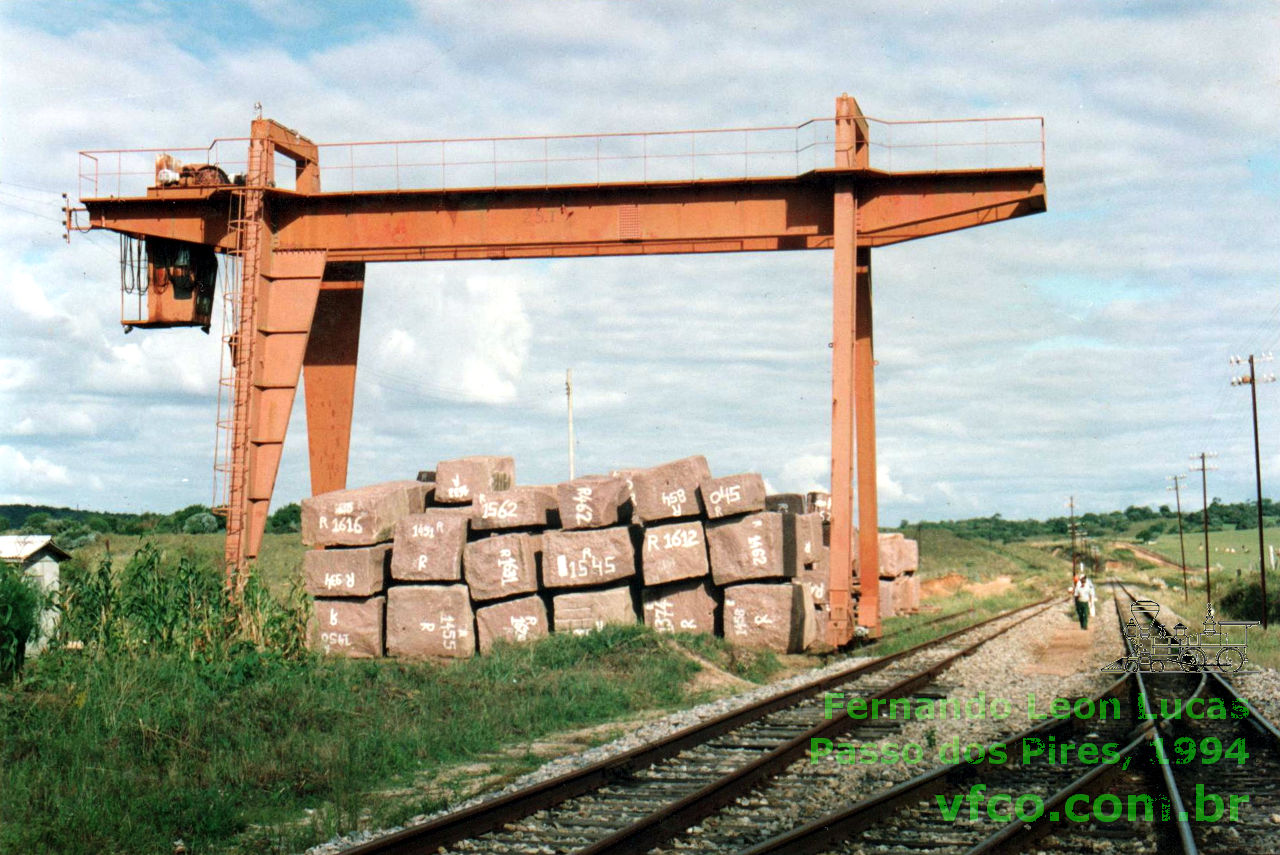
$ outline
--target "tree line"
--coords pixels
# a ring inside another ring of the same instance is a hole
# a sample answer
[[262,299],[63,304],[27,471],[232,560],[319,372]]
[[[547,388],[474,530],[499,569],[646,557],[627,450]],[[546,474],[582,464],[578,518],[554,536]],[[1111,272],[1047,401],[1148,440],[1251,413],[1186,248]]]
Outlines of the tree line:
[[[995,514],[988,517],[954,520],[908,522],[905,518],[899,526],[907,534],[918,528],[944,529],[962,537],[1005,543],[1036,538],[1069,538],[1071,521],[1069,516],[1054,517],[1046,520],[1014,520]],[[1080,513],[1075,518],[1077,529],[1092,537],[1127,534],[1142,540],[1152,539],[1164,533],[1177,531],[1176,512],[1167,504],[1154,510],[1148,506],[1130,506],[1122,511]],[[1257,502],[1225,503],[1215,496],[1207,509],[1209,529],[1215,531],[1226,529],[1257,529]],[[1262,507],[1265,526],[1280,525],[1280,503],[1264,497]],[[1205,509],[1183,511],[1183,526],[1192,530],[1203,528]]]
[[[214,533],[225,530],[225,520],[206,505],[194,504],[168,514],[155,512],[129,513],[92,511],[51,506],[22,504],[0,505],[0,533],[16,534],[51,535],[56,545],[68,551],[88,544],[105,535],[141,535],[167,533]],[[291,503],[278,509],[268,518],[267,531],[271,533],[287,533],[300,531],[300,505]]]

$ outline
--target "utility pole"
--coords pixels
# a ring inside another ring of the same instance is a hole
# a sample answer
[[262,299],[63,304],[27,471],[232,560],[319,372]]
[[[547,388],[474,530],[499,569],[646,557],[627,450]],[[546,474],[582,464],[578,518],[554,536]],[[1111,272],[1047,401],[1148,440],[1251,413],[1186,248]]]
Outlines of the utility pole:
[[1185,474],[1175,474],[1167,478],[1173,481],[1173,486],[1165,489],[1175,491],[1181,560],[1184,582],[1184,602],[1188,601],[1188,579],[1181,512],[1180,499],[1180,482],[1186,478]]
[[[1209,524],[1208,519],[1209,503],[1207,495],[1207,471],[1216,470],[1216,466],[1207,466],[1207,458],[1217,457],[1217,453],[1202,452],[1197,455],[1192,455],[1191,459],[1200,461],[1199,470],[1202,476],[1202,488],[1204,508],[1203,513],[1203,523],[1205,562],[1206,592],[1206,602],[1210,604],[1212,600],[1211,591],[1209,541]],[[1191,472],[1197,468],[1193,466]]]
[[[1260,448],[1257,411],[1257,395],[1256,390],[1258,383],[1274,382],[1275,375],[1259,376],[1256,371],[1256,361],[1271,361],[1271,354],[1265,354],[1258,359],[1251,353],[1248,358],[1249,371],[1248,375],[1232,378],[1231,385],[1249,385],[1251,392],[1257,492],[1258,535],[1259,541],[1259,563],[1261,586],[1262,610],[1261,624],[1264,632],[1268,625],[1268,602],[1266,590],[1265,546],[1260,460]],[[1241,364],[1246,361],[1237,356],[1232,356],[1231,364]]]
[[566,385],[568,420],[568,457],[569,479],[573,480],[575,476],[574,455],[573,401],[573,392],[572,369],[568,368],[566,372]]
[[1074,515],[1074,496],[1070,496],[1069,500],[1070,516],[1069,529],[1071,540],[1071,568],[1074,579],[1076,573],[1077,550],[1076,543],[1076,527]]

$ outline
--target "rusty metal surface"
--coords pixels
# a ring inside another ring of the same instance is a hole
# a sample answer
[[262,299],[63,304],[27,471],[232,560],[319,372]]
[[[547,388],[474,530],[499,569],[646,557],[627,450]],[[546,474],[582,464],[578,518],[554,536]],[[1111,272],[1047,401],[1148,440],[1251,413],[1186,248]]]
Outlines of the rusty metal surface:
[[[313,493],[345,484],[357,352],[362,262],[833,249],[832,602],[829,642],[842,645],[853,637],[853,477],[858,474],[860,524],[875,530],[874,360],[871,355],[870,249],[1045,211],[1043,119],[1032,117],[891,122],[867,117],[852,97],[841,95],[834,116],[788,126],[641,133],[317,144],[268,118],[253,121],[249,138],[218,140],[206,148],[82,151],[79,187],[90,227],[204,244],[241,257],[240,292],[234,297],[240,328],[227,338],[236,371],[223,382],[235,388],[230,418],[223,419],[229,456],[214,467],[228,478],[228,567],[241,566],[258,551],[300,367],[305,365]],[[304,294],[286,297],[269,276],[277,259],[292,255],[355,265]],[[875,549],[867,546],[860,557],[863,625],[877,633]],[[208,166],[176,186],[160,183],[157,165],[168,154]],[[258,303],[268,297],[295,322],[286,330],[261,327]],[[275,174],[276,153],[294,160],[293,176]]]

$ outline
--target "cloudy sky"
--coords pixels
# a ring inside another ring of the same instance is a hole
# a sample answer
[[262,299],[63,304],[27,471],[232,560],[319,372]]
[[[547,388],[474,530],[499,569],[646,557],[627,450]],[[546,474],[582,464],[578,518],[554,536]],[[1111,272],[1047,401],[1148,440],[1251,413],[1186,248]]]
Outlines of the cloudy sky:
[[[254,106],[319,142],[783,125],[832,114],[835,96],[848,90],[869,115],[887,119],[1043,115],[1047,131],[1048,213],[875,251],[881,520],[1060,515],[1070,494],[1087,510],[1168,502],[1165,476],[1187,470],[1193,452],[1219,451],[1209,495],[1237,501],[1253,495],[1248,389],[1231,388],[1228,356],[1280,348],[1280,7],[1272,3],[963,2],[741,3],[465,2],[300,3],[252,0],[217,3],[0,3],[0,499],[116,510],[167,510],[211,499],[219,340],[195,330],[120,332],[117,238],[106,232],[62,238],[59,192],[77,193],[78,150],[199,145],[247,133]],[[439,460],[471,453],[513,453],[522,483],[556,482],[566,476],[564,369],[574,368],[578,472],[705,454],[715,473],[760,470],[778,491],[826,486],[829,448],[831,254],[810,252],[495,263],[382,264],[368,270],[349,484],[410,476]],[[297,406],[276,490],[276,506],[308,494],[304,417]],[[1280,384],[1260,387],[1264,483],[1280,478]]]

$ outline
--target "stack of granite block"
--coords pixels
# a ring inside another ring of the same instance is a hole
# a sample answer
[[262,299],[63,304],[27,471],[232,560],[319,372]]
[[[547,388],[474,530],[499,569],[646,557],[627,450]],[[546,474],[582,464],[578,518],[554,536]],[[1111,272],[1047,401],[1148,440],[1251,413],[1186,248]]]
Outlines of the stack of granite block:
[[705,458],[694,456],[643,469],[623,469],[548,486],[517,485],[512,457],[478,456],[443,461],[417,478],[320,495],[303,501],[303,540],[312,547],[302,565],[309,592],[315,595],[316,643],[331,654],[455,659],[489,651],[497,642],[524,643],[554,632],[590,633],[608,624],[644,622],[659,632],[715,633],[739,645],[792,653],[824,647],[830,606],[829,503],[825,494],[767,494],[761,475],[749,473],[713,478]]

